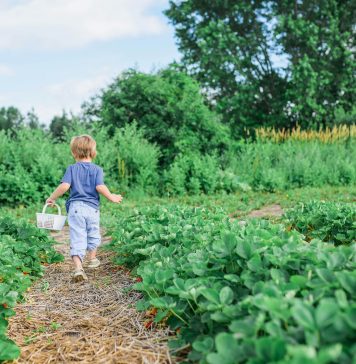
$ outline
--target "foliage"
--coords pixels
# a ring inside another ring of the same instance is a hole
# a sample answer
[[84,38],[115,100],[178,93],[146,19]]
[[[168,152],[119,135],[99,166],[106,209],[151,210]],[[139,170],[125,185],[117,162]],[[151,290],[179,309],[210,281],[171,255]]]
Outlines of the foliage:
[[204,103],[198,83],[184,73],[171,69],[166,69],[153,74],[147,74],[132,70],[126,71],[120,76],[91,103],[86,105],[86,114],[97,117],[102,125],[109,127],[113,134],[115,128],[136,122],[139,128],[143,127],[145,137],[151,142],[157,144],[161,151],[161,166],[165,167],[172,162],[175,156],[180,153],[184,153],[188,151],[221,150],[229,140],[229,130],[218,121],[217,117]]
[[8,130],[20,127],[23,124],[24,118],[21,113],[17,108],[11,106],[7,108],[4,107],[0,108],[0,130]]
[[351,185],[355,183],[356,179],[356,143],[343,143],[327,144],[317,140],[311,141],[297,141],[289,140],[280,144],[265,140],[267,141],[259,141],[255,143],[245,142],[238,143],[235,150],[230,157],[230,167],[240,180],[246,182],[255,190],[274,191],[306,186],[315,186],[330,185],[334,186],[343,185]]
[[138,128],[136,123],[124,125],[125,127],[116,129],[115,133],[109,141],[106,134],[96,135],[99,151],[97,161],[104,169],[109,181],[126,193],[133,189],[144,192],[148,194],[157,192],[157,186],[159,179],[158,170],[158,166],[160,151],[157,146],[150,143],[144,138],[144,130]]
[[292,120],[297,120],[300,125],[305,128],[313,124],[333,125],[335,113],[341,109],[350,113],[354,105],[355,85],[354,79],[355,59],[354,15],[356,8],[355,3],[351,0],[342,1],[338,0],[304,0],[294,4],[293,9],[289,0],[273,1],[273,9],[278,22],[275,29],[284,52],[289,55],[290,63],[289,67],[290,80],[287,95],[290,107],[289,113]]
[[13,308],[17,301],[23,298],[23,294],[29,287],[36,278],[42,276],[43,270],[41,264],[46,263],[54,263],[63,260],[63,256],[55,252],[52,246],[54,242],[47,234],[31,225],[20,220],[8,217],[4,217],[0,219],[0,361],[16,359],[19,355],[19,349],[14,342],[6,337],[7,318],[15,314]]
[[231,142],[222,155],[212,149],[205,152],[196,150],[178,154],[167,168],[162,168],[158,163],[163,152],[158,146],[149,142],[145,137],[145,128],[139,128],[137,123],[133,122],[115,130],[114,134],[110,136],[107,129],[96,124],[73,124],[71,129],[66,129],[62,141],[54,140],[42,129],[21,128],[13,133],[0,131],[0,202],[10,205],[35,203],[46,198],[59,183],[68,164],[75,162],[70,153],[69,143],[72,136],[85,133],[91,134],[97,141],[98,155],[94,162],[104,167],[106,183],[115,191],[130,194],[144,193],[154,195],[169,196],[189,194],[212,194],[218,192],[232,193],[238,191],[279,191],[307,186],[318,187],[327,185],[334,186],[352,186],[356,180],[356,146],[352,139],[350,143],[327,143],[317,140],[297,140],[291,138],[280,144],[260,137],[256,142]]
[[220,174],[219,160],[216,156],[206,155],[200,155],[196,153],[192,153],[184,155],[179,154],[164,175],[164,182],[166,193],[169,195],[183,194],[187,192],[191,194],[197,194],[201,193],[210,194],[215,192],[218,188],[221,181]]
[[66,133],[71,129],[73,129],[75,126],[79,121],[72,114],[70,118],[64,110],[61,116],[54,116],[51,121],[49,128],[50,132],[54,139],[61,141],[65,140]]
[[21,113],[19,109],[13,106],[6,108],[4,107],[0,108],[0,131],[5,130],[14,133],[20,128],[27,127],[31,129],[37,129],[44,128],[44,125],[40,124],[39,118],[38,117],[33,110],[27,112],[25,116]]
[[114,136],[109,139],[105,128],[99,128],[94,125],[90,128],[83,125],[77,124],[71,130],[67,130],[63,136],[64,142],[55,142],[42,130],[32,130],[28,128],[19,129],[13,136],[0,130],[0,203],[6,203],[13,206],[20,203],[28,205],[45,199],[60,182],[67,165],[75,162],[70,153],[69,142],[72,136],[89,132],[96,138],[98,146],[98,158],[94,161],[103,167],[106,175],[106,182],[116,190],[120,189],[125,192],[139,189],[149,193],[156,189],[158,177],[157,167],[159,152],[157,148],[145,140],[142,132],[133,124],[117,130]]
[[244,226],[229,221],[223,211],[173,206],[142,208],[130,216],[118,219],[111,248],[117,252],[117,263],[136,267],[140,280],[134,287],[146,295],[138,305],[139,309],[146,310],[152,306],[156,308],[154,322],[167,322],[178,334],[178,339],[171,344],[175,351],[189,344],[190,352],[187,359],[194,362],[217,364],[288,362],[327,363],[350,363],[356,351],[354,318],[356,306],[355,252],[352,246],[335,246],[316,240],[306,243],[297,231],[286,231],[286,227],[259,220],[251,221]]
[[286,213],[287,223],[293,228],[305,235],[308,241],[317,238],[327,242],[338,244],[348,244],[355,243],[356,239],[356,207],[352,204],[345,204],[333,202],[317,201],[313,201],[306,203],[301,203]]
[[169,9],[165,12],[174,26],[179,48],[183,56],[182,61],[184,69],[196,77],[209,92],[209,96],[216,102],[216,110],[223,115],[224,121],[232,125],[235,135],[241,135],[244,127],[253,128],[262,125],[289,128],[298,124],[306,129],[321,124],[330,126],[334,125],[334,116],[340,110],[350,115],[354,102],[355,84],[354,80],[355,56],[354,18],[355,6],[353,1],[328,0],[278,1],[252,1],[220,0],[207,2],[196,0],[170,0]]
[[4,132],[0,132],[0,203],[6,203],[14,205],[20,203],[27,204],[38,201],[51,193],[53,187],[59,184],[67,162],[70,157],[69,151],[67,145],[54,144],[42,130],[33,130],[24,128],[17,131],[15,135],[11,136]]

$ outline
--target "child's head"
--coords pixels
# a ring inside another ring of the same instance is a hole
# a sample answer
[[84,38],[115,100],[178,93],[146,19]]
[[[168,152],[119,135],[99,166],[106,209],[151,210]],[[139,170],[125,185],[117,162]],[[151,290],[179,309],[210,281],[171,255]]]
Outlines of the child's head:
[[76,160],[87,159],[94,159],[97,153],[96,150],[96,142],[91,136],[87,135],[82,135],[80,136],[76,136],[72,138],[70,145],[72,154]]

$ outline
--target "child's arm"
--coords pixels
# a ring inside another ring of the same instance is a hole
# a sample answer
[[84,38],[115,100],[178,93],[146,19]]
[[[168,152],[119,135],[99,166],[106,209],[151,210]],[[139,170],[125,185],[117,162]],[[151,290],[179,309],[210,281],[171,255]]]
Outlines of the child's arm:
[[70,184],[68,183],[61,183],[56,189],[50,196],[46,201],[47,204],[51,205],[55,204],[56,199],[63,195],[64,194],[69,190],[70,186]]
[[106,185],[97,185],[96,188],[97,192],[101,194],[110,201],[114,203],[121,203],[122,199],[123,199],[121,195],[112,194],[109,190]]

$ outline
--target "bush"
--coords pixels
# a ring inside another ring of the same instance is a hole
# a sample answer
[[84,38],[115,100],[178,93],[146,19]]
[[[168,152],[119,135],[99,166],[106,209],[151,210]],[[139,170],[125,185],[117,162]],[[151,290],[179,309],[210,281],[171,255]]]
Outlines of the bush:
[[175,158],[174,162],[170,166],[168,170],[164,172],[164,181],[166,193],[171,194],[182,194],[186,192],[193,194],[203,193],[208,194],[214,193],[218,189],[221,177],[220,170],[219,161],[217,157],[213,155],[202,155],[195,153],[191,153],[185,155],[181,154]]
[[96,139],[98,147],[98,158],[94,161],[104,168],[106,182],[116,190],[125,192],[139,190],[151,193],[157,193],[157,187],[159,179],[157,167],[159,155],[159,151],[157,147],[149,143],[143,136],[143,131],[138,129],[135,123],[122,129],[117,129],[113,137],[109,138],[105,128],[100,128],[95,125],[77,125],[73,130],[67,131],[63,136],[64,142],[56,142],[47,135],[45,131],[25,128],[19,130],[12,136],[0,130],[0,203],[9,204],[13,206],[17,204],[29,204],[45,199],[60,182],[67,166],[75,162],[70,153],[69,141],[73,135],[89,133]]
[[230,133],[228,128],[219,122],[217,115],[208,108],[202,95],[198,83],[186,74],[172,69],[166,69],[153,74],[147,74],[132,70],[126,71],[120,76],[94,100],[94,104],[86,104],[86,112],[87,116],[98,119],[103,126],[108,127],[113,136],[116,128],[121,128],[134,122],[140,127],[144,127],[144,136],[151,142],[157,144],[161,151],[160,166],[166,169],[178,154],[193,151],[200,152],[217,150],[220,154],[229,142]]
[[324,185],[331,185],[335,186],[352,184],[356,182],[356,145],[347,143],[323,143],[317,140],[311,141],[295,141],[291,140],[280,144],[268,141],[264,142],[260,141],[254,142],[241,142],[234,146],[235,152],[233,155],[230,151],[230,158],[229,167],[242,181],[246,182],[256,190],[273,191],[307,186],[316,187]]
[[113,137],[108,141],[101,145],[102,155],[98,159],[98,163],[101,164],[108,173],[108,180],[118,185],[118,187],[129,193],[131,189],[140,190],[150,194],[157,193],[157,185],[159,180],[158,169],[158,161],[160,154],[159,149],[154,145],[148,142],[143,136],[144,131],[137,128],[137,123],[127,125],[123,128],[117,129]]

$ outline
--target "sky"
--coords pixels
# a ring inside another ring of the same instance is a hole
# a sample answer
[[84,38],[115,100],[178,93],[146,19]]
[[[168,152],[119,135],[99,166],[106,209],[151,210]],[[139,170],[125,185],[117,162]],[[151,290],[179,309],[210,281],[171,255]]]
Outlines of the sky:
[[60,115],[63,110],[79,113],[81,104],[106,86],[124,70],[133,67],[146,72],[163,67],[180,58],[174,38],[174,31],[162,11],[168,8],[168,0],[0,0],[0,107],[17,106],[24,114],[33,108],[42,123],[48,124],[54,115]]

